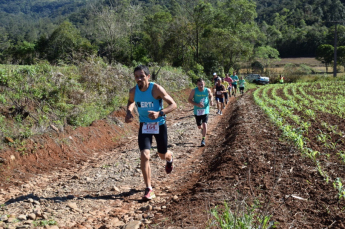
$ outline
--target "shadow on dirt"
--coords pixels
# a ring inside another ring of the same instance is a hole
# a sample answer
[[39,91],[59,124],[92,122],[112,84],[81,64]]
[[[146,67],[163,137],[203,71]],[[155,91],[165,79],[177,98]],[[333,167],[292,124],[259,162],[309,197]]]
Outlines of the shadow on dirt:
[[[142,192],[142,190],[132,189],[128,190],[130,191],[120,193],[115,195],[108,195],[98,196],[97,194],[93,195],[88,194],[88,195],[83,196],[79,196],[69,195],[62,197],[57,196],[55,197],[46,198],[37,196],[33,194],[26,195],[17,197],[18,198],[8,200],[5,204],[6,205],[12,204],[13,203],[20,202],[31,199],[34,201],[53,201],[57,203],[62,202],[64,202],[75,199],[92,199],[97,200],[102,199],[106,200],[113,199],[111,200],[117,199],[124,200],[125,197],[129,197],[138,193]],[[146,201],[142,200],[137,200],[137,202],[141,203]]]

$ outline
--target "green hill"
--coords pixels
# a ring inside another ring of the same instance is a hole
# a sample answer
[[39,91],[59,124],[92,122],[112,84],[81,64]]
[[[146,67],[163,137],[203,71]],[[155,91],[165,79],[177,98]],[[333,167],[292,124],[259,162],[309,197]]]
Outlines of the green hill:
[[[328,21],[341,20],[345,13],[344,0],[225,0],[221,1],[211,0],[99,0],[14,0],[10,1],[0,0],[0,62],[7,63],[31,64],[38,59],[46,59],[53,63],[64,62],[71,63],[76,54],[87,50],[87,55],[97,50],[98,55],[105,58],[109,63],[118,62],[125,64],[156,62],[162,64],[185,67],[187,71],[191,70],[197,74],[205,69],[208,73],[223,68],[227,70],[232,67],[238,67],[238,62],[253,62],[258,56],[258,48],[275,55],[279,52],[279,57],[314,57],[317,47],[322,44],[333,44],[334,36],[334,25]],[[339,46],[345,46],[345,27],[341,25],[339,29]],[[60,49],[68,52],[61,55],[51,47],[64,47]],[[70,21],[70,26],[63,21]]]

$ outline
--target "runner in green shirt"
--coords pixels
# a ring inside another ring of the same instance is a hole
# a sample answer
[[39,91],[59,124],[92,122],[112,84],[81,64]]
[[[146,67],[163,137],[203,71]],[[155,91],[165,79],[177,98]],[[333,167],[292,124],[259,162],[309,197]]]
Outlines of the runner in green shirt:
[[234,71],[230,78],[234,81],[232,82],[233,92],[234,96],[236,96],[237,92],[237,83],[239,80],[238,76],[236,75],[236,71]]
[[189,96],[188,101],[190,103],[195,106],[194,107],[194,114],[198,128],[201,129],[202,133],[202,137],[201,146],[205,146],[205,139],[207,131],[207,126],[209,111],[209,105],[213,106],[213,95],[212,91],[208,88],[205,88],[205,82],[200,77],[197,81],[197,87],[192,90]]
[[244,93],[244,90],[246,82],[241,75],[239,82],[239,87],[241,95],[245,94]]

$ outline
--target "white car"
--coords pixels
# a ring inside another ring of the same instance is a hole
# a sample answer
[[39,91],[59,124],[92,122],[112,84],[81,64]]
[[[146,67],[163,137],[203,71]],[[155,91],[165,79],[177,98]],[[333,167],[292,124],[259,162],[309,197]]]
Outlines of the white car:
[[258,84],[269,84],[269,77],[265,77],[258,74],[251,74],[245,77],[245,79],[249,82],[255,83]]

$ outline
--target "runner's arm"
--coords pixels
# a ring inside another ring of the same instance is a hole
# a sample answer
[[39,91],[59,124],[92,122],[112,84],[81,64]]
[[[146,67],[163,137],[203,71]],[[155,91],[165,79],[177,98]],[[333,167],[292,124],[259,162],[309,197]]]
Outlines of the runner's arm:
[[[165,113],[163,114],[167,114],[171,112],[177,108],[177,106],[175,102],[171,96],[167,93],[163,87],[156,84],[154,86],[154,90],[153,94],[156,95],[155,97],[163,99],[163,100],[169,105],[165,108],[161,110]],[[153,120],[158,118],[159,116],[160,111],[154,112],[156,111],[148,111],[149,115],[149,118]]]
[[129,96],[127,104],[127,111],[125,119],[125,122],[128,123],[133,121],[133,117],[132,112],[134,108],[135,104],[134,99],[135,92],[135,88],[131,88],[129,92]]
[[190,94],[188,100],[188,102],[195,106],[202,107],[199,103],[194,102],[194,99],[195,89],[193,89]]
[[213,106],[213,94],[210,89],[208,89],[209,97],[210,105]]
[[222,85],[223,89],[222,93],[226,93],[227,92],[224,85]]
[[212,88],[212,93],[215,97],[216,92],[215,89],[216,91],[216,86],[215,84]]

